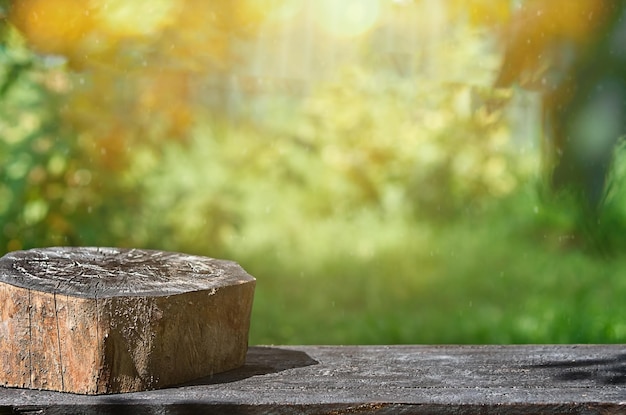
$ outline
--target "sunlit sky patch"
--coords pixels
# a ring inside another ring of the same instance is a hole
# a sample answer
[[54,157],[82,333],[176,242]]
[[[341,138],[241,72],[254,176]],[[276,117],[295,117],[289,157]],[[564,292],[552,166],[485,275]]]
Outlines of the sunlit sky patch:
[[379,0],[345,0],[341,1],[331,0],[321,0],[315,3],[315,12],[317,24],[325,31],[333,35],[341,37],[351,37],[363,34],[374,27],[380,15],[380,7]]
[[278,4],[273,6],[271,12],[268,16],[271,20],[276,21],[282,22],[291,20],[302,8],[304,2],[291,0],[289,1],[279,2]]

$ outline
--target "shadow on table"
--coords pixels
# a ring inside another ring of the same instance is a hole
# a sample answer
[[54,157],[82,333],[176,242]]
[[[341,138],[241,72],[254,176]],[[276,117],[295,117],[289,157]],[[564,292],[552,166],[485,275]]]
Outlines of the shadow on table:
[[552,369],[557,372],[552,377],[558,381],[590,381],[602,385],[619,385],[626,384],[626,354],[619,354],[614,357],[609,358],[553,361],[531,366],[528,368],[539,368]]
[[[143,400],[136,400],[121,393],[120,395],[103,396],[99,397],[99,403],[91,408],[98,414],[111,414],[124,415],[129,414],[138,415],[155,413],[176,415],[195,414],[234,414],[232,415],[267,413],[281,413],[282,409],[271,405],[242,405],[237,403],[221,402],[211,402],[210,398],[207,402],[187,401],[171,403],[154,401],[148,404]],[[248,351],[245,363],[242,367],[236,369],[191,381],[175,387],[177,389],[196,386],[224,384],[240,381],[255,376],[265,375],[318,364],[318,362],[302,351],[273,347],[251,347]],[[66,407],[60,409],[62,413],[85,413],[86,408]],[[299,407],[295,405],[291,408],[297,413],[305,414],[313,408]]]
[[304,367],[318,364],[318,362],[302,351],[271,347],[251,347],[248,351],[245,364],[241,367],[233,370],[217,374],[185,383],[180,386],[186,386],[207,385],[234,382],[239,381],[254,376],[276,373],[286,370]]

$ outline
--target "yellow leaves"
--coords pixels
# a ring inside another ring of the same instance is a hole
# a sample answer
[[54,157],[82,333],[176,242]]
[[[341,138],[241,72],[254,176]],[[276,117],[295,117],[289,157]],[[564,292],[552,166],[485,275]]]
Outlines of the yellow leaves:
[[174,0],[135,0],[131,1],[119,0],[90,0],[97,10],[96,14],[97,24],[102,31],[107,34],[112,36],[121,38],[153,35],[176,22],[181,3]]
[[522,7],[518,9],[514,8],[511,0],[451,0],[449,6],[450,13],[454,15],[465,14],[473,25],[481,25],[494,26],[512,23],[516,30],[522,30],[528,33],[530,37],[538,37],[549,38],[553,36],[560,36],[584,40],[589,34],[611,11],[612,6],[609,1],[587,0],[526,0],[522,2]]
[[510,0],[450,0],[450,10],[452,14],[458,14],[465,13],[473,25],[486,25],[490,26],[499,25],[506,22],[510,19],[512,6]]
[[92,56],[100,55],[116,47],[118,42],[132,38],[152,36],[159,33],[167,26],[177,22],[177,12],[180,2],[172,0],[135,0],[131,2],[119,0],[21,0],[13,2],[10,19],[29,41],[30,45],[40,52],[63,55],[71,59],[87,60]]
[[228,3],[217,1],[208,7],[206,2],[199,0],[185,0],[184,5],[181,9],[176,23],[167,33],[163,41],[157,44],[156,50],[163,60],[171,62],[182,68],[196,71],[203,70],[213,70],[223,68],[230,58],[229,43],[232,39],[230,37],[230,30],[236,29],[232,26],[234,17],[228,13],[229,9]]
[[[10,19],[24,35],[31,46],[40,52],[66,56],[74,67],[83,68],[98,65],[117,65],[119,70],[129,55],[144,54],[146,60],[150,54],[152,59],[180,63],[184,66],[190,66],[184,61],[208,63],[222,62],[230,58],[228,45],[233,35],[250,36],[267,14],[262,2],[249,0],[227,1],[173,0],[21,0],[13,2]],[[136,65],[136,60],[130,59],[126,65]]]
[[324,174],[332,175],[336,188],[328,188],[328,192],[340,194],[342,200],[385,205],[385,195],[399,185],[399,197],[437,215],[448,209],[452,211],[467,202],[505,196],[514,191],[518,185],[519,163],[511,157],[510,138],[500,104],[510,99],[510,91],[467,85],[462,83],[413,79],[405,83],[401,80],[381,77],[360,67],[346,67],[334,81],[318,86],[306,100],[304,117],[298,124],[309,124],[305,139],[319,152]]
[[148,123],[156,117],[162,121],[163,134],[171,138],[182,137],[191,125],[193,121],[193,114],[195,107],[191,94],[192,77],[188,74],[174,71],[162,71],[158,72],[149,72],[138,89],[138,100],[135,107],[137,119],[141,119],[142,115],[147,118],[143,122]]
[[509,20],[511,16],[511,8],[509,0],[472,0],[467,2],[467,6],[469,9],[469,13],[470,21],[475,24],[492,25],[500,24]]
[[65,54],[72,54],[77,47],[81,45],[86,34],[93,25],[92,17],[89,7],[85,6],[86,2],[79,0],[22,0],[14,1],[11,10],[10,19],[22,32],[34,48],[42,53]]
[[[507,47],[504,63],[496,85],[506,86],[517,80],[523,85],[534,89],[541,88],[546,80],[544,74],[552,67],[566,64],[563,60],[569,49],[575,48],[594,40],[601,31],[602,26],[615,10],[616,2],[589,0],[552,0],[548,1],[532,0],[517,12],[506,29]],[[555,49],[562,57],[556,56]]]
[[611,11],[611,6],[607,6],[606,2],[594,0],[578,0],[574,1],[562,0],[541,1],[535,0],[530,2],[528,6],[522,10],[519,24],[524,26],[529,37],[536,38],[553,38],[558,37],[580,41],[586,41],[592,34],[593,30],[597,28],[604,20]]
[[221,21],[229,22],[228,26],[222,26],[222,29],[232,32],[239,32],[240,35],[252,35],[257,30],[260,23],[266,20],[268,16],[275,8],[280,6],[285,0],[239,0],[239,2],[234,2],[231,0],[224,0],[229,6],[226,17],[229,15],[235,17],[231,20],[227,20],[222,17]]
[[[81,74],[61,72],[46,79],[48,89],[65,95],[67,99],[60,109],[65,121],[78,130],[85,130],[94,144],[93,152],[94,160],[100,160],[106,168],[121,168],[133,139],[153,139],[158,135],[177,138],[185,136],[193,122],[198,99],[190,93],[193,86],[217,74],[218,78],[240,59],[233,44],[241,37],[251,36],[268,13],[270,5],[279,5],[282,0],[150,0],[20,0],[13,2],[9,18],[33,49],[41,53],[61,55],[67,59],[68,66]],[[15,128],[22,127],[20,121]]]

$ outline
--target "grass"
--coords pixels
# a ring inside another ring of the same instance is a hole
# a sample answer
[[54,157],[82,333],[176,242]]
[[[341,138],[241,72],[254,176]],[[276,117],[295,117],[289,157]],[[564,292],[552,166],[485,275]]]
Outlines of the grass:
[[[542,199],[535,187],[521,184],[513,195],[445,217],[434,218],[428,213],[408,210],[409,200],[401,197],[397,203],[366,203],[343,189],[353,190],[341,176],[322,166],[318,156],[280,142],[268,148],[245,131],[239,135],[231,133],[221,146],[213,145],[208,134],[185,154],[168,151],[160,166],[164,174],[153,174],[145,183],[153,183],[154,207],[148,211],[161,213],[164,208],[175,221],[155,234],[160,237],[151,247],[230,258],[238,262],[258,279],[252,318],[250,344],[352,344],[619,343],[626,341],[626,323],[621,317],[626,311],[622,298],[626,290],[626,258],[617,251],[607,256],[589,246],[581,231],[581,219],[568,198]],[[602,231],[620,240],[620,215],[614,214],[616,225]]]
[[522,211],[532,205],[531,194],[517,198],[485,215],[471,216],[445,224],[436,225],[401,219],[375,221],[370,217],[321,226],[314,224],[302,225],[307,237],[287,243],[280,239],[260,250],[237,254],[238,259],[247,270],[258,278],[251,332],[251,344],[400,344],[404,343],[453,344],[491,343],[613,343],[626,341],[626,322],[621,317],[626,311],[622,297],[626,289],[626,281],[622,275],[626,269],[626,260],[620,257],[600,258],[568,244],[569,236],[554,230],[543,234],[532,231],[533,223]]

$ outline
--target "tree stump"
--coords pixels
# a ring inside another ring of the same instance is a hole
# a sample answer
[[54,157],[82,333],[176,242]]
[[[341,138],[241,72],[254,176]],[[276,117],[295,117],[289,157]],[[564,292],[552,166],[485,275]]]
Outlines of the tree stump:
[[234,262],[184,254],[150,250],[107,248],[48,248],[11,252],[0,259],[0,385],[88,394],[117,393],[155,389],[188,381],[241,366],[245,359],[255,280]]

